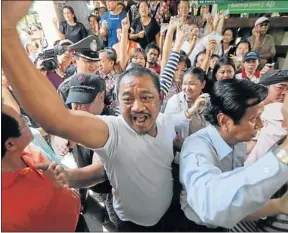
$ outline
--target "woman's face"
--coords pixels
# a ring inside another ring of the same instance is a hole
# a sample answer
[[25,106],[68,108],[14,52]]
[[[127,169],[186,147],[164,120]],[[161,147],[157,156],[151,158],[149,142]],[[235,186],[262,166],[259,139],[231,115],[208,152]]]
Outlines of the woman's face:
[[217,81],[220,80],[229,79],[233,79],[235,74],[235,72],[232,66],[230,65],[222,65],[218,70],[216,73],[216,77]]
[[141,53],[137,53],[131,60],[132,63],[136,63],[142,66],[143,67],[145,67],[146,63],[144,55]]
[[223,35],[223,42],[226,43],[230,43],[233,39],[233,34],[231,30],[226,30]]
[[141,2],[139,8],[139,12],[140,16],[148,16],[149,14],[149,8],[147,4],[147,2]]
[[203,5],[202,7],[201,5],[200,11],[200,15],[204,16],[202,15],[206,14],[209,14],[209,6],[207,5]]
[[236,51],[236,56],[239,56],[244,57],[247,52],[249,52],[249,47],[248,43],[240,43],[237,48]]
[[183,78],[182,90],[185,96],[186,101],[192,103],[199,97],[202,92],[202,91],[205,86],[205,80],[202,84],[201,82],[196,75],[192,74],[186,74]]
[[73,19],[74,15],[70,10],[71,9],[65,8],[63,10],[63,14],[66,21],[70,21],[70,22],[75,20]]
[[174,82],[178,83],[182,83],[182,81],[183,73],[187,70],[187,66],[186,66],[185,62],[181,61],[183,62],[179,62],[178,67],[174,75]]

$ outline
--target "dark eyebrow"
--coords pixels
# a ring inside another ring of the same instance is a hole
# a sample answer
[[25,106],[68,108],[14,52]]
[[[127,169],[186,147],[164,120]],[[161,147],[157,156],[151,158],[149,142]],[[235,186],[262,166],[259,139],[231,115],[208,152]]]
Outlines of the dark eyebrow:
[[131,95],[132,94],[128,91],[126,91],[121,95],[123,96],[127,95]]
[[144,90],[139,93],[141,94],[154,94],[148,90]]

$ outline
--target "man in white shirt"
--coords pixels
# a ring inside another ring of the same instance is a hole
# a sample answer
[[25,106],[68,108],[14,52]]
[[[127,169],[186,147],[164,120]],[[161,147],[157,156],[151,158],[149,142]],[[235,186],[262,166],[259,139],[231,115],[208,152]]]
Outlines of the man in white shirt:
[[[113,189],[114,207],[117,214],[124,223],[124,227],[119,230],[126,231],[132,230],[139,231],[160,231],[167,230],[162,218],[171,204],[173,184],[171,169],[171,164],[173,160],[173,140],[176,135],[175,128],[186,122],[194,113],[195,109],[188,109],[178,114],[168,116],[160,114],[160,86],[159,77],[153,72],[145,68],[139,67],[129,70],[117,79],[116,89],[120,107],[121,117],[97,116],[81,111],[70,111],[66,108],[53,88],[45,78],[39,78],[39,74],[23,50],[16,28],[17,21],[23,17],[33,2],[23,1],[25,2],[16,1],[22,11],[14,11],[4,15],[4,43],[3,47],[16,49],[13,54],[5,49],[2,56],[5,61],[3,67],[8,79],[20,98],[23,106],[31,115],[48,133],[76,142],[94,150],[97,152],[104,166]],[[1,10],[14,9],[15,5],[12,0],[3,5]],[[13,61],[17,59],[22,64],[21,68]],[[27,75],[23,80],[23,73]],[[171,68],[175,71],[176,67]]]

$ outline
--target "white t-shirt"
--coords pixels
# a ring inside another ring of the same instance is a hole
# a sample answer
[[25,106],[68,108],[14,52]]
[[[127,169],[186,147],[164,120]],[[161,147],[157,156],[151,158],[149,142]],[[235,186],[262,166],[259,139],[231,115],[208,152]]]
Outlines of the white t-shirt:
[[157,136],[153,137],[149,135],[141,135],[137,133],[126,123],[122,117],[100,116],[107,124],[109,128],[109,139],[103,148],[94,150],[99,156],[105,168],[109,180],[112,186],[113,200],[113,205],[116,212],[120,219],[124,221],[130,221],[143,226],[152,226],[157,224],[170,206],[173,193],[173,182],[171,169],[171,164],[174,158],[173,153],[173,140],[176,135],[175,130],[175,126],[185,125],[187,120],[183,111],[182,113],[173,115],[165,115],[160,113],[156,121],[157,127]]

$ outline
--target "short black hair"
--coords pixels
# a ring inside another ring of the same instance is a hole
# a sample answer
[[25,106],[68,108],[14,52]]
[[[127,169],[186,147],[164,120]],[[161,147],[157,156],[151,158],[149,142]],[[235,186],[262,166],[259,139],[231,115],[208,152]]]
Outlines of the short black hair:
[[195,68],[198,61],[198,57],[203,54],[206,54],[206,49],[198,53],[195,57],[194,64],[193,64],[194,66]]
[[191,62],[185,51],[181,50],[180,51],[180,56],[178,65],[180,62],[185,62],[187,69],[191,68]]
[[145,50],[146,56],[147,54],[150,50],[151,49],[156,49],[158,52],[158,57],[160,54],[160,49],[158,45],[153,42],[151,43],[150,43],[146,46]]
[[91,15],[88,16],[88,22],[90,22],[90,20],[93,16],[96,20],[97,22],[98,20],[98,19],[96,15],[91,14]]
[[220,80],[215,83],[211,92],[210,93],[210,99],[204,113],[205,120],[211,124],[215,126],[219,126],[217,116],[220,112],[230,117],[233,121],[235,125],[238,125],[245,114],[248,108],[256,105],[263,101],[268,95],[268,90],[265,86],[253,83],[249,80],[244,79],[240,80],[236,79],[229,79],[225,80]]
[[6,149],[5,144],[8,139],[14,137],[20,137],[21,135],[21,134],[17,120],[3,112],[1,113],[2,121],[2,128],[1,133],[2,131],[1,144],[1,159],[3,159],[6,153]]
[[160,96],[161,87],[160,89],[160,82],[159,77],[157,73],[149,69],[145,68],[141,66],[137,66],[127,70],[122,74],[121,74],[117,80],[116,85],[116,90],[117,98],[118,98],[120,86],[122,79],[129,76],[139,77],[150,76]]
[[205,72],[200,68],[196,67],[188,69],[185,73],[184,72],[183,78],[187,75],[195,75],[201,83],[204,83],[202,82],[207,81],[207,76]]
[[212,54],[211,57],[211,59],[215,57],[218,57],[216,58],[220,59],[220,56],[217,54]]

